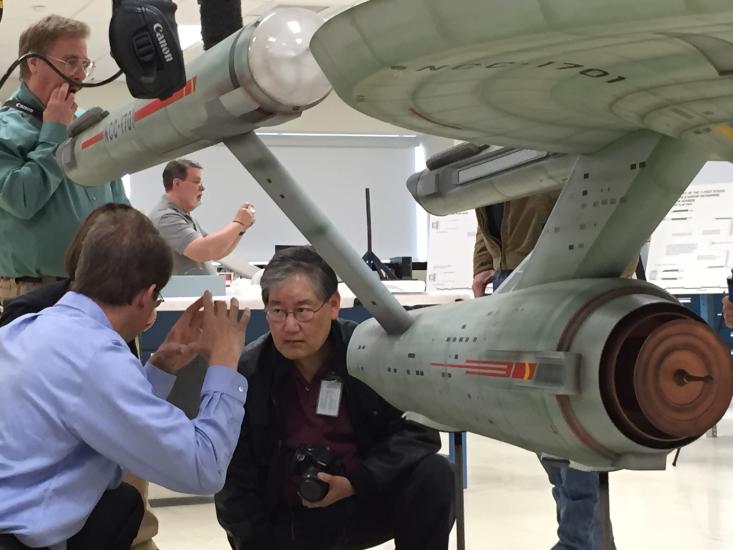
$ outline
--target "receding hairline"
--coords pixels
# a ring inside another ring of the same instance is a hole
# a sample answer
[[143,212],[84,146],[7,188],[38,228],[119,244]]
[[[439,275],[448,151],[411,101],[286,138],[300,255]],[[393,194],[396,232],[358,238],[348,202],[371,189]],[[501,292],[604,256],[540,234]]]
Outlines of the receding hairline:
[[192,176],[191,171],[192,170],[197,170],[199,173],[203,171],[203,169],[201,166],[193,165],[188,165],[190,166],[186,166],[186,177]]

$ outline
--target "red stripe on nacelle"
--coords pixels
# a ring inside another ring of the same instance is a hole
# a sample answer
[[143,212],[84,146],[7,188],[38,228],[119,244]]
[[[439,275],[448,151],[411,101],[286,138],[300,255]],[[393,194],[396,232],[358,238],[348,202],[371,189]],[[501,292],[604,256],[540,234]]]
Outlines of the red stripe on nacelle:
[[490,370],[503,371],[511,368],[511,364],[500,366],[501,365],[493,366],[471,365],[465,363],[461,364],[447,363],[434,362],[430,365],[451,368],[455,368],[477,370]]
[[81,146],[81,150],[83,150],[94,145],[95,144],[103,140],[104,134],[100,132],[82,142]]
[[431,362],[430,366],[464,369],[466,374],[471,375],[476,375],[511,378],[516,379],[530,380],[534,378],[538,363],[506,361],[484,360],[467,360],[463,363]]
[[472,360],[470,359],[465,362],[469,364],[484,365],[498,365],[511,367],[515,363],[512,361],[506,361],[484,360]]
[[465,373],[466,375],[477,376],[495,377],[500,378],[509,378],[510,372],[509,370],[502,372],[497,372],[475,371],[466,371]]
[[136,123],[160,110],[185,97],[192,94],[195,90],[196,76],[186,82],[183,88],[175,92],[169,97],[164,100],[154,100],[135,111],[133,118]]
[[537,365],[536,363],[518,362],[514,364],[513,374],[512,372],[512,378],[517,379],[524,379],[528,380],[534,377]]

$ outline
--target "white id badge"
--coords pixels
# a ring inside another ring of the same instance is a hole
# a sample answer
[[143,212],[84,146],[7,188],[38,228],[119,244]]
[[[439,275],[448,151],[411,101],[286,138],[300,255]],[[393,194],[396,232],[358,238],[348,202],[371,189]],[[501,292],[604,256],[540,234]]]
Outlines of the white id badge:
[[342,391],[342,383],[340,380],[328,379],[323,379],[321,382],[316,413],[320,415],[338,417],[339,408]]

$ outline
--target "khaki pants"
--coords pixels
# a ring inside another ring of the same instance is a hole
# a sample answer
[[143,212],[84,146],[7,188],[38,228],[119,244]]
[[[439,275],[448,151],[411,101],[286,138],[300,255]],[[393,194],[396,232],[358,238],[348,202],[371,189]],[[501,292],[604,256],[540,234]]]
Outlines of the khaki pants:
[[10,299],[26,293],[45,284],[57,280],[53,277],[44,277],[41,282],[19,281],[16,278],[0,277],[0,306],[6,299]]
[[128,472],[123,477],[122,481],[128,483],[137,489],[140,493],[145,506],[145,510],[138,534],[134,540],[132,545],[131,550],[158,550],[152,539],[158,532],[158,520],[148,506],[148,494],[149,482],[142,479]]

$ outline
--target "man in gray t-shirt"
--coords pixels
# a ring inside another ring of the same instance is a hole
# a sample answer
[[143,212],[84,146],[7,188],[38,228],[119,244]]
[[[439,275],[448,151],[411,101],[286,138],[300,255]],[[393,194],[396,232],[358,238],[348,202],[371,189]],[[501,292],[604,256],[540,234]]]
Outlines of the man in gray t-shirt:
[[[223,258],[232,252],[246,231],[255,222],[254,209],[250,203],[246,203],[239,208],[231,221],[211,235],[207,234],[191,216],[191,212],[200,205],[204,188],[200,165],[190,160],[178,159],[168,163],[163,171],[164,195],[149,215],[150,219],[173,250],[173,275],[198,275],[217,274],[211,261]],[[198,414],[201,388],[207,371],[208,362],[199,356],[177,373],[177,380],[168,397],[169,401],[179,407],[192,419]]]
[[154,224],[173,250],[174,263],[173,275],[198,275],[217,274],[211,261],[223,258],[232,252],[245,232],[255,221],[253,205],[245,202],[237,211],[230,222],[213,234],[207,234],[191,216],[191,211],[200,206],[204,188],[202,177],[202,166],[185,158],[168,162],[163,172],[163,179],[165,194],[149,215]]

